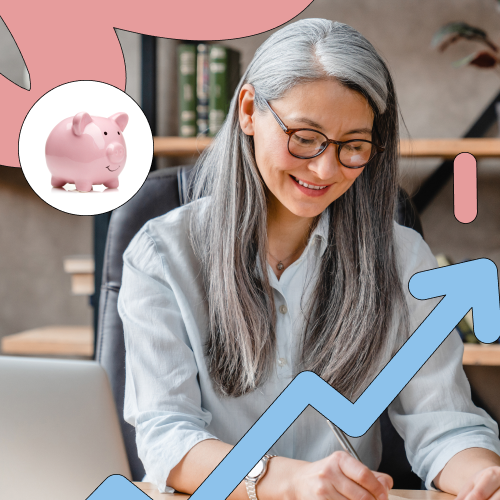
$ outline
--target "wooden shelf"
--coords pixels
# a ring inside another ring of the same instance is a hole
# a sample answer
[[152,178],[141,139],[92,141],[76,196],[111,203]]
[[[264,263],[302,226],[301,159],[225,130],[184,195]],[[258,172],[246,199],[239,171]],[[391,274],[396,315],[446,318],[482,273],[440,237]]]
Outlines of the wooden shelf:
[[4,336],[1,340],[1,353],[7,355],[48,356],[62,357],[92,358],[94,347],[93,330],[91,326],[47,326],[49,327],[38,328],[15,334]]
[[464,344],[464,348],[463,365],[469,365],[496,366],[500,366],[500,344]]
[[74,295],[92,295],[94,292],[94,270],[95,268],[93,256],[80,255],[82,256],[71,256],[64,259],[64,269],[66,273],[71,274],[71,290]]
[[[470,138],[466,139],[429,139],[401,140],[400,147],[401,157],[427,158],[434,157],[448,159],[453,159],[458,154],[462,152],[468,152],[472,154],[477,158],[500,157],[500,139],[494,138]],[[187,156],[198,155],[211,143],[212,139],[207,137],[193,138],[169,137],[154,137],[154,152],[155,156]]]
[[65,272],[70,274],[85,273],[83,274],[94,273],[95,268],[93,256],[89,255],[75,255],[66,257],[63,262]]
[[211,138],[204,137],[196,138],[166,137],[154,137],[154,156],[185,156],[198,155],[212,142]]
[[468,138],[466,139],[416,139],[412,141],[406,140],[401,140],[400,146],[401,156],[406,157],[418,157],[422,158],[429,157],[435,157],[447,159],[453,159],[459,154],[463,152],[469,152],[477,158],[485,158],[500,157],[500,138]]

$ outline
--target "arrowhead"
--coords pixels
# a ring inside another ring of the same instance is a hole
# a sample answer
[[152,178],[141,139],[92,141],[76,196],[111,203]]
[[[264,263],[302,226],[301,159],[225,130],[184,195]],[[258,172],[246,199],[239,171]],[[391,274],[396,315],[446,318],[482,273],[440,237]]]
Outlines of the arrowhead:
[[499,295],[498,273],[496,265],[490,259],[483,258],[466,262],[421,272],[414,275],[409,281],[409,291],[417,299],[424,300],[436,297],[445,296],[434,311],[439,311],[455,326],[472,306],[474,322],[474,333],[479,340],[484,343],[490,343],[496,341],[500,335],[500,318]]
[[104,481],[99,486],[86,500],[150,500],[152,499],[131,482],[123,476],[115,474],[110,476]]

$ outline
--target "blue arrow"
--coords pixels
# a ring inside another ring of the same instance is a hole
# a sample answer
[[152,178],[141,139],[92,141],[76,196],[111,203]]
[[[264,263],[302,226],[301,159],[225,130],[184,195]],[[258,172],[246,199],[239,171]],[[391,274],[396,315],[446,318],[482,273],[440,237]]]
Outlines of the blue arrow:
[[131,482],[123,476],[116,474],[110,476],[100,484],[98,488],[86,499],[88,500],[151,500],[151,498]]
[[486,343],[494,342],[500,336],[500,312],[497,268],[493,262],[485,258],[472,261],[421,272],[414,275],[409,282],[410,293],[416,298],[422,300],[436,297],[445,296],[354,404],[349,401],[313,372],[302,372],[295,378],[210,475],[191,497],[191,500],[221,500],[227,498],[245,476],[309,404],[350,436],[357,437],[364,434],[452,331],[472,306],[474,315],[474,332],[479,340]]

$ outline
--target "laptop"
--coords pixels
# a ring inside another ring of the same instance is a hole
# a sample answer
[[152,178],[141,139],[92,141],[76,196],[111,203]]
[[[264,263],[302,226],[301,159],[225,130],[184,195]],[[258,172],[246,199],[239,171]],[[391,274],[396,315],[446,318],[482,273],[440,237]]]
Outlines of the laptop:
[[17,357],[0,355],[0,499],[16,500],[86,500],[110,474],[121,474],[131,481],[131,476],[120,426],[110,385],[105,371],[98,362],[94,361]]

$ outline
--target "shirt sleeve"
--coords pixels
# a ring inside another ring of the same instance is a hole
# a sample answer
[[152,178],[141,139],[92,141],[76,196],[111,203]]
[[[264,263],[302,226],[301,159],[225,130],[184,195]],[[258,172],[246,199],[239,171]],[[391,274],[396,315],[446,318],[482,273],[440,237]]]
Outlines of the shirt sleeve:
[[[466,449],[475,447],[486,448],[500,455],[500,442],[498,438],[498,425],[485,411],[472,404],[470,385],[463,369],[462,361],[464,348],[458,332],[454,330],[434,353],[389,407],[388,414],[395,428],[405,441],[405,449],[413,471],[424,481],[427,489],[437,490],[432,484],[433,480],[455,454]],[[406,267],[403,286],[408,291],[408,282],[412,275],[421,271],[438,267],[436,259],[423,239],[419,237],[414,243],[413,253],[414,257]],[[421,324],[441,298],[421,301],[414,298],[407,292],[412,328],[412,332]]]
[[211,421],[211,414],[202,408],[197,365],[191,347],[177,299],[167,279],[166,262],[158,252],[153,238],[148,234],[146,225],[134,238],[124,254],[124,264],[122,282],[118,300],[118,311],[123,323],[126,355],[125,360],[126,375],[125,384],[124,419],[135,427],[138,455],[143,463],[149,481],[155,484],[161,493],[175,491],[165,485],[171,470],[195,444],[203,440],[217,438],[205,430]]

